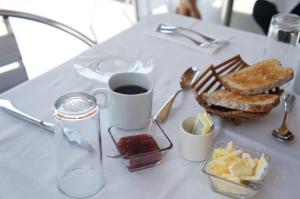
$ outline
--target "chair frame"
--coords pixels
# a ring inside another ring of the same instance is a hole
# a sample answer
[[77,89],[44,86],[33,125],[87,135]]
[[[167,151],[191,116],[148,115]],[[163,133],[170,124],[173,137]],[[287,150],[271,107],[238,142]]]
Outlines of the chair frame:
[[7,10],[0,9],[0,15],[3,19],[4,24],[7,30],[7,34],[0,36],[1,42],[4,42],[4,46],[5,50],[0,53],[0,68],[15,62],[20,65],[16,68],[5,72],[0,73],[1,78],[0,85],[0,93],[13,87],[29,79],[28,77],[16,39],[12,28],[10,22],[9,18],[18,18],[40,23],[46,25],[53,27],[71,35],[76,38],[80,40],[84,43],[90,47],[94,46],[98,42],[93,40],[76,30],[66,25],[56,21],[40,16],[23,12]]
[[0,9],[0,16],[3,16],[4,20],[7,20],[11,17],[24,19],[33,21],[47,25],[48,25],[61,30],[72,35],[82,41],[89,46],[93,46],[98,43],[97,42],[89,38],[80,32],[66,25],[51,19],[37,15],[27,13],[23,12],[8,10]]

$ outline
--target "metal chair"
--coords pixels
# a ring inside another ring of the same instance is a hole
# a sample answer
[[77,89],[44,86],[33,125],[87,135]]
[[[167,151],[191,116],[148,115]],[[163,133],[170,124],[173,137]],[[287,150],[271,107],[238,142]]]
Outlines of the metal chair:
[[55,28],[63,31],[71,35],[80,40],[90,47],[96,44],[97,42],[89,38],[83,34],[76,30],[66,25],[56,21],[43,17],[23,12],[14,11],[8,10],[4,10],[0,9],[0,15],[3,19],[3,25],[5,26],[7,34],[0,35],[0,93],[13,87],[29,79],[25,67],[23,63],[22,58],[15,36],[9,20],[11,17],[24,19],[40,23],[51,26]]

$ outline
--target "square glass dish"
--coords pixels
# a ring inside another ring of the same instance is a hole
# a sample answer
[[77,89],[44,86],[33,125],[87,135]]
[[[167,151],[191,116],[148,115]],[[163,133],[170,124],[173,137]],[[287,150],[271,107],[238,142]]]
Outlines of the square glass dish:
[[[267,175],[270,163],[270,157],[266,154],[264,152],[264,157],[268,164],[268,165],[264,170],[262,176],[259,181],[250,181],[246,184],[239,183],[231,181],[227,179],[213,174],[208,171],[208,166],[209,162],[213,160],[213,153],[215,149],[220,148],[226,148],[227,142],[223,141],[218,141],[220,142],[215,143],[211,150],[211,151],[204,165],[202,170],[204,174],[208,176],[209,183],[213,191],[230,197],[233,198],[239,198],[247,199],[251,198],[261,190],[265,176]],[[244,154],[245,153],[246,153],[250,154],[252,158],[256,158],[259,159],[262,154],[262,152],[260,152],[247,148],[234,144],[234,149],[237,150],[242,150]]]
[[122,157],[125,164],[129,171],[135,171],[147,168],[152,167],[159,164],[164,156],[166,155],[167,151],[171,149],[173,145],[171,141],[157,121],[149,119],[150,120],[144,121],[147,123],[146,127],[141,129],[135,130],[129,130],[118,128],[114,126],[109,127],[108,131],[113,142],[119,153],[120,154],[112,157]]

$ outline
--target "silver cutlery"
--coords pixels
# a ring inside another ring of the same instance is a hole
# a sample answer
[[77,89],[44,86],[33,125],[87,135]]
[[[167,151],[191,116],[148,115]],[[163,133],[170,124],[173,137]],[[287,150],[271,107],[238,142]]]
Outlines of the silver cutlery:
[[[227,43],[230,38],[224,39],[216,39],[205,35],[199,32],[195,31],[191,29],[181,27],[172,25],[161,24],[157,26],[157,31],[166,34],[176,34],[187,38],[193,41],[193,42],[201,47],[206,48],[212,46],[210,45],[219,44]],[[200,42],[189,36],[180,32],[180,30],[182,30],[187,31],[200,36],[206,40],[208,42]]]
[[183,30],[188,31],[200,36],[206,40],[206,41],[211,42],[215,40],[217,40],[213,38],[205,35],[201,33],[188,28],[181,27],[173,25],[160,24],[157,29],[164,30],[172,32],[176,32],[178,30]]
[[207,48],[215,44],[223,44],[228,43],[228,41],[234,36],[224,39],[216,39],[213,41],[209,42],[205,42],[200,45],[200,47],[205,48]]
[[177,35],[184,37],[195,43],[196,45],[200,46],[202,43],[187,35],[179,32],[175,30],[169,29],[165,29],[160,26],[164,24],[162,24],[158,26],[156,30],[156,31],[164,34]]
[[155,116],[154,119],[155,120],[159,122],[164,122],[168,116],[168,115],[173,104],[177,96],[181,91],[185,90],[190,89],[192,84],[199,73],[198,68],[196,67],[191,67],[187,69],[183,74],[180,81],[180,86],[181,88],[167,101]]
[[[1,99],[0,100],[0,109],[2,109],[8,113],[18,118],[22,119],[42,128],[48,131],[53,133],[55,132],[54,125],[54,124],[40,120],[29,115],[21,111],[14,106],[13,105],[9,100]],[[80,147],[85,149],[92,153],[93,152],[93,148],[90,143],[85,140],[75,131],[71,129],[62,129],[64,130],[64,134],[67,139],[70,143],[73,143]]]
[[284,96],[284,107],[285,111],[284,118],[282,124],[279,128],[275,129],[272,131],[272,135],[278,140],[284,142],[288,142],[293,140],[294,139],[294,135],[293,134],[288,128],[288,114],[291,110],[294,102],[295,100],[295,96],[291,94],[288,94]]

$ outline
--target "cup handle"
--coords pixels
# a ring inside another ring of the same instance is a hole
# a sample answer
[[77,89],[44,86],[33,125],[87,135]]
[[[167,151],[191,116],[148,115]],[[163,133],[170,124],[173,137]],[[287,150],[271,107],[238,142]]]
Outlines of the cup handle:
[[[95,89],[92,93],[92,94],[97,100],[99,103],[100,107],[104,109],[108,108],[108,89],[106,88],[99,88]],[[97,98],[97,95],[101,95],[104,96],[104,102],[102,101],[101,103],[101,100],[98,100],[100,98]]]

